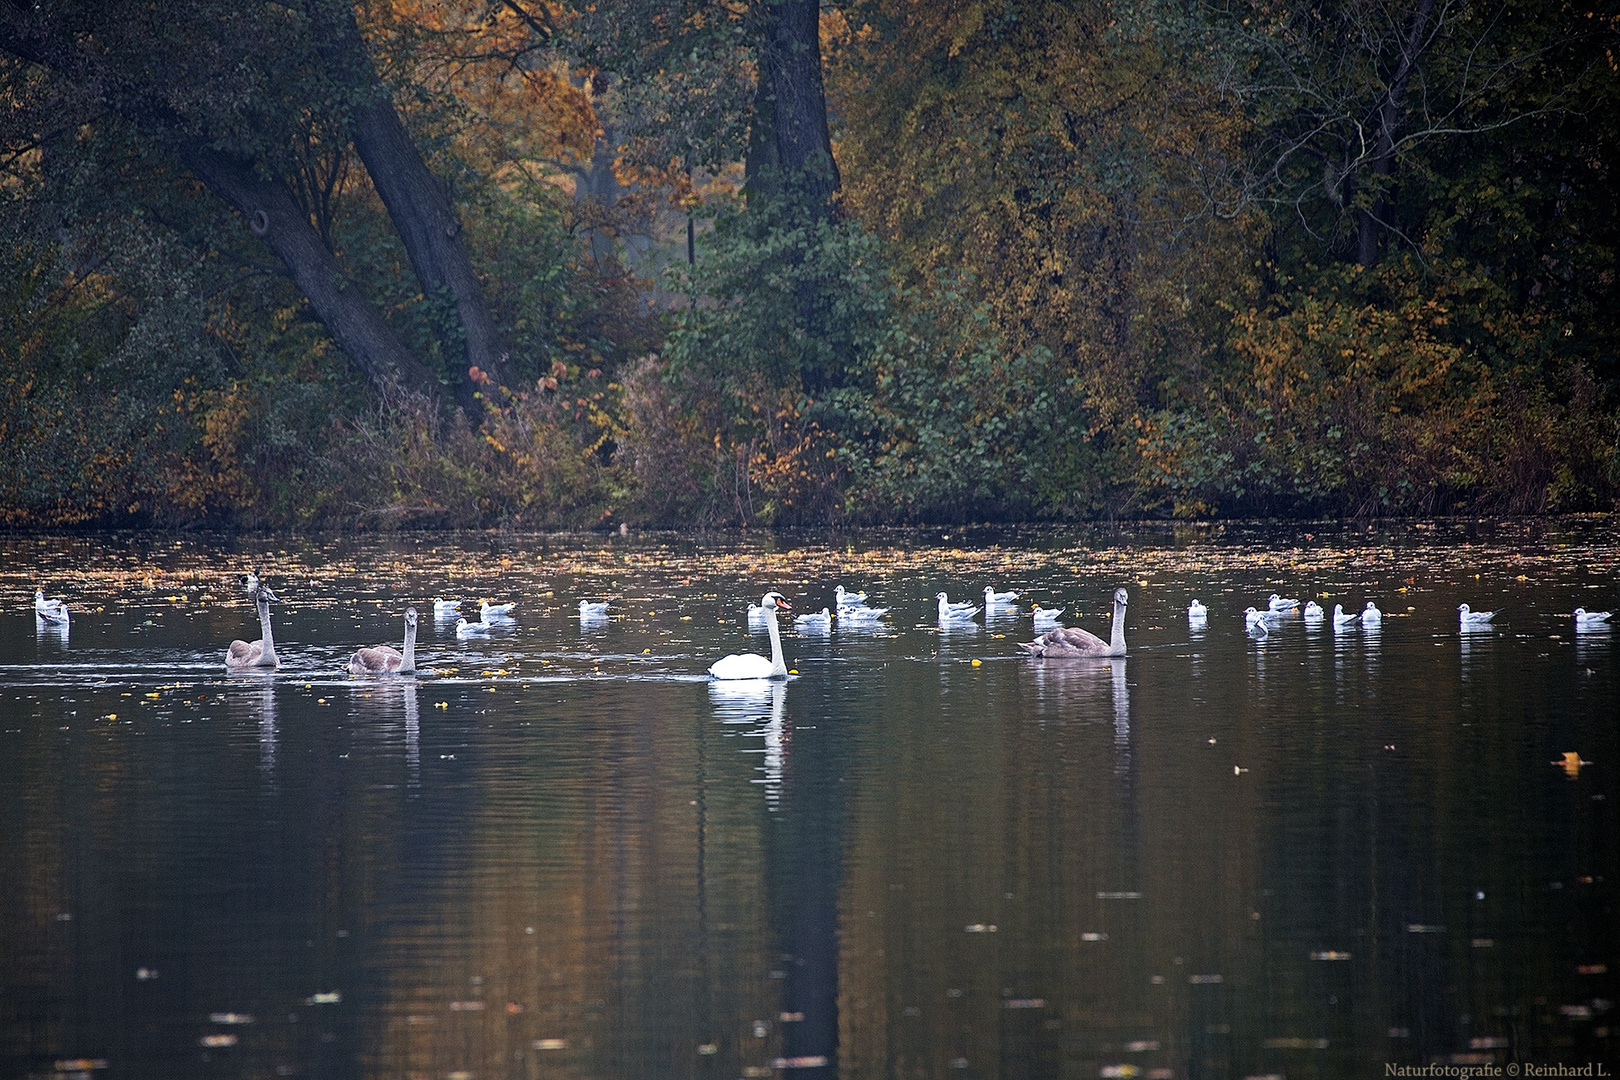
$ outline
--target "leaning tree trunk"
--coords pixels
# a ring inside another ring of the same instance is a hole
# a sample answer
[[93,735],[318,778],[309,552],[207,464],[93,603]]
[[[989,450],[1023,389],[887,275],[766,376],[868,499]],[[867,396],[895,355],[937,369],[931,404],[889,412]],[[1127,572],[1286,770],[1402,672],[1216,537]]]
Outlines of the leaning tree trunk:
[[479,384],[474,368],[498,383],[504,382],[508,354],[463,241],[461,223],[452,206],[446,185],[432,173],[412,140],[379,77],[369,51],[361,35],[350,0],[311,0],[308,7],[321,54],[335,82],[354,91],[353,140],[357,151],[402,240],[424,295],[447,294],[455,303],[466,367],[456,380],[458,399],[470,417],[477,421]]
[[0,8],[0,49],[95,92],[102,104],[175,153],[186,167],[211,191],[243,214],[255,234],[276,252],[336,342],[375,387],[382,388],[399,383],[431,393],[438,381],[411,353],[380,314],[350,282],[285,183],[262,177],[252,162],[214,149],[202,136],[194,135],[153,88],[124,82],[108,74],[95,55],[59,33],[44,12],[19,4]]
[[195,140],[177,146],[178,157],[208,188],[243,214],[255,234],[277,253],[338,345],[379,389],[394,381],[430,393],[437,381],[400,340],[391,327],[344,274],[312,223],[284,184],[261,177],[251,162],[234,158]]

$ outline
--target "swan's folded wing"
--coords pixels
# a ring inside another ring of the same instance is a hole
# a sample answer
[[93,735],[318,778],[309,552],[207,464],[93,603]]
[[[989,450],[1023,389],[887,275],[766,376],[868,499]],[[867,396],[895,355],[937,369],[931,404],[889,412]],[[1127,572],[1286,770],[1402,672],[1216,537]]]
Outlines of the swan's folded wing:
[[389,646],[359,648],[352,658],[350,664],[351,671],[363,670],[377,672],[397,669],[403,660],[402,655]]
[[1078,650],[1086,650],[1099,648],[1106,650],[1109,646],[1107,642],[1084,629],[1065,627],[1058,627],[1041,636],[1041,641],[1047,645]]

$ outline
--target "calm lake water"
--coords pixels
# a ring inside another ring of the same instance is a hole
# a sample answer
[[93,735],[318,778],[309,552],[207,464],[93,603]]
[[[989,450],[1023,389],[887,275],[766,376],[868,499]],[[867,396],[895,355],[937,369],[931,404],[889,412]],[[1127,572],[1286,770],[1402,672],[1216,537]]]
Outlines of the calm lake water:
[[[1570,611],[1620,608],[1620,545],[1612,522],[1451,523],[1391,528],[1262,528],[597,537],[206,538],[141,535],[0,538],[0,1076],[469,1078],[620,1077],[1383,1077],[1386,1064],[1615,1061],[1617,660],[1611,633],[1575,633]],[[879,627],[782,634],[793,677],[784,684],[710,685],[706,666],[725,652],[769,650],[743,609],[773,587],[803,612],[829,606],[840,582],[894,609]],[[1125,661],[1029,661],[1013,645],[1032,636],[1028,602],[1067,608],[1062,621],[1106,636],[1113,588],[1130,589]],[[1286,617],[1257,639],[1240,614],[1273,593],[1386,611],[1382,631],[1336,632]],[[274,588],[278,673],[227,676],[221,658],[231,638],[259,636],[238,576],[254,566]],[[342,665],[356,646],[399,641],[407,604],[423,612],[416,678],[349,678]],[[942,633],[932,596],[974,597],[986,586],[1027,590],[1018,612]],[[515,619],[484,638],[458,640],[433,597],[517,601]],[[65,597],[74,613],[66,635],[35,626],[34,588]],[[1505,609],[1491,631],[1461,635],[1456,608]],[[610,597],[611,617],[582,625],[576,602]],[[1207,629],[1191,632],[1184,611],[1193,596],[1210,606]]]

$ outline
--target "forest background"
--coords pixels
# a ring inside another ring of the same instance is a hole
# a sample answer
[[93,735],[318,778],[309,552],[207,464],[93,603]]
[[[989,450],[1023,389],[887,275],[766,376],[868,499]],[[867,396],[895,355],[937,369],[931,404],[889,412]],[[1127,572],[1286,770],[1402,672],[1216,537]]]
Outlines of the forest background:
[[330,527],[813,524],[1239,515],[1361,515],[1612,510],[1620,491],[1620,190],[1620,5],[1420,0],[1063,0],[168,0],[164,3],[5,0],[0,28],[0,518],[11,525]]

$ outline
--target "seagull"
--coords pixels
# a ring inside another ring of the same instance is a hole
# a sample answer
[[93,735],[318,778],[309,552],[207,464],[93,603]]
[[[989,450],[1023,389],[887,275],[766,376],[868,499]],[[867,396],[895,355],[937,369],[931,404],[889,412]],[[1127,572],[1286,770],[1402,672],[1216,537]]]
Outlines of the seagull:
[[1298,599],[1281,598],[1279,594],[1273,593],[1268,600],[1268,610],[1274,613],[1283,613],[1295,611],[1301,605]]
[[938,602],[938,619],[942,622],[972,619],[980,610],[969,602],[949,602],[946,592],[942,591],[935,596]]
[[1355,623],[1361,617],[1359,613],[1345,614],[1341,604],[1336,604],[1333,613],[1333,624],[1335,629],[1346,628]]
[[446,617],[459,615],[459,600],[435,598],[433,602],[434,614],[438,617]]
[[611,601],[595,602],[581,600],[578,605],[579,615],[581,619],[603,617],[607,615]]
[[841,622],[869,622],[879,620],[891,610],[890,608],[874,608],[862,605],[838,609],[837,615]]
[[1583,608],[1577,608],[1573,613],[1577,630],[1600,630],[1607,629],[1613,612],[1588,612]]
[[1322,622],[1326,616],[1324,610],[1316,601],[1312,600],[1307,602],[1303,610],[1303,617],[1306,622],[1317,623]]
[[70,621],[68,609],[64,601],[60,599],[46,599],[42,590],[36,590],[35,611],[37,618],[47,623],[66,624]]
[[1247,627],[1264,626],[1266,621],[1272,617],[1273,613],[1268,611],[1262,612],[1251,606],[1245,609],[1244,615]]
[[[865,591],[855,592],[849,592],[840,584],[835,587],[835,607],[841,611],[845,608],[863,605],[869,596]],[[758,605],[751,605],[751,612]]]
[[1012,605],[1021,594],[1017,591],[996,592],[992,586],[986,586],[984,590],[984,608],[988,610],[995,607]]
[[1460,625],[1462,630],[1488,628],[1488,624],[1498,613],[1497,611],[1479,612],[1473,611],[1467,603],[1461,603],[1458,608]]
[[510,618],[512,612],[515,608],[515,603],[508,603],[492,604],[484,600],[481,604],[481,620],[486,622],[493,618]]
[[1362,623],[1363,627],[1376,628],[1381,627],[1383,614],[1373,601],[1369,600],[1361,614]]
[[1196,598],[1191,601],[1187,610],[1187,615],[1189,622],[1200,622],[1207,619],[1208,608],[1196,599]]
[[477,635],[488,634],[492,625],[485,621],[471,622],[461,616],[455,626],[455,632],[458,637],[467,637]]
[[829,609],[824,607],[820,612],[814,612],[797,615],[794,620],[796,627],[814,630],[831,630],[832,618]]
[[1033,622],[1037,625],[1056,625],[1059,617],[1063,612],[1065,608],[1047,609],[1043,608],[1036,604],[1033,608]]

